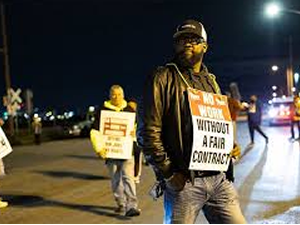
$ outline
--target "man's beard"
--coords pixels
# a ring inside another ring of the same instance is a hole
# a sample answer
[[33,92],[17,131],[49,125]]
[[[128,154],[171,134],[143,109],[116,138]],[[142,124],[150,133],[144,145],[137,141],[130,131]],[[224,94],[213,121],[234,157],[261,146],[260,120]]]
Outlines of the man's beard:
[[179,61],[183,67],[188,68],[193,68],[193,66],[201,61],[202,61],[203,56],[204,54],[203,52],[194,54],[193,55],[189,57],[184,54],[184,51],[182,51],[177,53],[176,57]]

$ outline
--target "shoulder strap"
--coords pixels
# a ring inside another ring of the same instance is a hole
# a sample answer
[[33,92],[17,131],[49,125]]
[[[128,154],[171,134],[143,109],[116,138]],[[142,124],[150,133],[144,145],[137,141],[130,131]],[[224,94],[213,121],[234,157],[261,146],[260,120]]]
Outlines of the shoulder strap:
[[216,79],[215,75],[214,75],[210,73],[208,74],[212,82],[213,86],[214,89],[216,94],[221,94],[221,91],[219,86],[217,82],[216,83]]
[[175,63],[167,63],[166,66],[171,66],[175,68],[177,72],[180,76],[184,82],[187,86],[187,87],[191,88],[191,87],[188,83],[186,79],[184,77],[179,69]]

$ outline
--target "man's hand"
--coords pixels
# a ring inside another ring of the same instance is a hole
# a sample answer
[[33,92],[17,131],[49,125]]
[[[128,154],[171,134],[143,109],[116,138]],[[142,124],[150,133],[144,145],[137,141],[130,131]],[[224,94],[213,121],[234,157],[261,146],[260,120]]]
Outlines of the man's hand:
[[90,132],[90,137],[92,144],[93,148],[98,156],[104,159],[108,158],[107,157],[107,151],[104,147],[103,149],[101,134],[100,131],[93,129]]
[[166,180],[166,184],[167,188],[169,188],[174,191],[181,191],[184,187],[188,178],[183,174],[179,172],[178,173],[174,173],[171,177]]
[[96,154],[101,158],[106,159],[107,157],[107,150],[103,148],[104,149],[99,150],[101,151],[96,151]]
[[241,154],[241,149],[240,145],[239,145],[236,143],[234,143],[234,146],[230,154],[232,155],[230,156],[236,159],[240,158]]

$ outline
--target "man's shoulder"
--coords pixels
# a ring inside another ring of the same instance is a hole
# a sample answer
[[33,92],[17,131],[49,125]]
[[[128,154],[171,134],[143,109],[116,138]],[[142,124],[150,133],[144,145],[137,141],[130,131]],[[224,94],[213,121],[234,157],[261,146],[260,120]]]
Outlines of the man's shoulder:
[[150,75],[151,79],[155,81],[160,81],[167,80],[167,76],[168,77],[172,75],[171,69],[168,66],[164,65],[162,66],[158,66],[154,69]]
[[170,70],[171,69],[167,66],[165,65],[161,65],[157,67],[154,69],[153,75],[161,76],[167,74]]

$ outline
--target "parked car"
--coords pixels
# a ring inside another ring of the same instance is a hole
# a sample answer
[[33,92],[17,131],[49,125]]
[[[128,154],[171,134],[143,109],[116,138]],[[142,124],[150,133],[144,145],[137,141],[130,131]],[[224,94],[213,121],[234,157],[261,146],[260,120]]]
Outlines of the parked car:
[[93,122],[89,120],[84,120],[86,121],[81,121],[73,124],[70,126],[65,128],[67,135],[73,136],[76,137],[88,137],[91,129],[92,125]]

